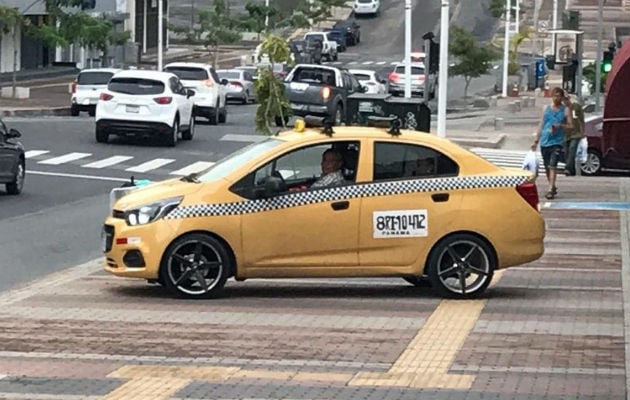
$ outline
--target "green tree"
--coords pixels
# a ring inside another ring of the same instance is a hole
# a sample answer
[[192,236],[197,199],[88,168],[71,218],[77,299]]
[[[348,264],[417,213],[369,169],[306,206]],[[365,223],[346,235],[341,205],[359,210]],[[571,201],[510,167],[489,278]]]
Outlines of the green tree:
[[509,60],[508,69],[508,74],[513,75],[519,72],[520,68],[520,65],[518,57],[518,51],[523,41],[530,38],[532,31],[531,27],[526,27],[511,37],[510,42]]
[[199,20],[198,24],[192,27],[188,26],[173,26],[171,27],[175,32],[184,34],[190,43],[204,45],[206,49],[213,54],[213,60],[212,64],[216,68],[218,61],[218,51],[220,46],[237,42],[241,39],[242,28],[236,19],[230,15],[227,0],[213,0],[212,7],[210,10],[200,10],[198,13]]
[[464,97],[467,97],[469,85],[472,79],[488,73],[491,67],[491,62],[499,58],[498,52],[489,45],[480,45],[475,37],[463,28],[454,26],[450,28],[450,34],[452,38],[449,45],[449,52],[456,58],[457,63],[450,68],[450,73],[455,76],[461,76],[465,79]]
[[491,15],[495,18],[499,18],[504,15],[505,11],[505,1],[503,0],[491,0],[489,5],[488,8]]
[[279,36],[267,34],[262,44],[262,53],[268,54],[271,65],[270,68],[263,67],[259,69],[258,79],[255,84],[255,91],[258,104],[255,119],[256,130],[268,135],[272,135],[272,125],[280,121],[284,127],[291,113],[290,104],[286,94],[283,82],[273,74],[273,65],[277,63],[291,63],[291,51],[285,39]]
[[[591,93],[595,93],[596,85],[596,64],[592,63],[583,68],[583,75],[584,79],[588,82]],[[600,92],[604,94],[605,90],[608,73],[600,73]]]
[[268,27],[273,29],[274,23],[274,18],[279,14],[279,10],[273,6],[268,7],[263,3],[250,0],[245,7],[247,14],[243,15],[241,22],[241,25],[250,32],[254,32],[258,34],[257,40],[260,40],[260,34],[266,30],[265,22],[268,18]]
[[18,50],[19,48],[17,38],[18,32],[23,31],[28,24],[28,20],[24,19],[22,15],[15,8],[4,6],[0,6],[0,31],[3,36],[6,35],[11,34],[13,50],[12,84],[12,97],[16,98],[16,83],[17,79],[16,75],[17,71],[18,55]]

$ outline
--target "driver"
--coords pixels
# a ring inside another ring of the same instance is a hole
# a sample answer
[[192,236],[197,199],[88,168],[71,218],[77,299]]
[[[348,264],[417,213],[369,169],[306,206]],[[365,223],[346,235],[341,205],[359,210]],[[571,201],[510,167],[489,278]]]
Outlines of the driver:
[[319,179],[312,184],[311,188],[334,186],[344,183],[345,179],[341,170],[343,163],[343,156],[338,150],[332,149],[327,149],[322,155],[321,167],[322,169],[322,174]]

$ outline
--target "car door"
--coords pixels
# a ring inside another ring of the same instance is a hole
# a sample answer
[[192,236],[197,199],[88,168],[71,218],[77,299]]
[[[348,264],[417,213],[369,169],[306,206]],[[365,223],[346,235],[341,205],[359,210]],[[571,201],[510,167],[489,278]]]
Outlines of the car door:
[[242,75],[246,90],[249,95],[251,99],[255,99],[256,96],[254,87],[254,83],[252,75],[247,71],[243,71]]
[[[371,174],[374,196],[364,197],[361,204],[359,250],[359,262],[361,266],[371,267],[384,266],[411,266],[421,257],[425,257],[436,237],[447,231],[460,207],[462,197],[461,190],[448,189],[448,179],[454,179],[458,173],[458,166],[451,158],[432,148],[410,143],[384,140],[373,142],[371,166],[373,170]],[[377,195],[382,191],[384,195]]]
[[261,211],[244,214],[241,218],[242,244],[244,259],[239,261],[246,269],[272,268],[292,268],[296,270],[312,267],[332,268],[346,266],[356,267],[358,263],[358,235],[360,199],[352,196],[351,180],[347,185],[312,189],[307,188],[321,173],[322,152],[332,147],[339,148],[352,144],[358,149],[358,142],[336,141],[324,141],[317,144],[294,148],[275,158],[268,161],[235,184],[231,190],[245,198],[256,199],[255,191],[264,187],[266,179],[270,176],[282,176],[287,186],[287,190],[255,201]]
[[177,102],[181,117],[181,124],[187,125],[190,120],[192,112],[193,104],[193,100],[187,96],[187,90],[182,83],[179,78],[173,76],[170,80],[170,87],[176,102]]
[[0,181],[3,182],[12,181],[15,168],[16,162],[18,155],[17,147],[7,141],[8,129],[2,120],[0,120]]
[[210,71],[211,76],[215,83],[215,85],[217,89],[217,94],[219,98],[219,108],[221,108],[225,107],[226,103],[226,93],[227,91],[226,86],[221,83],[221,79],[220,78],[216,72],[215,69],[211,68]]

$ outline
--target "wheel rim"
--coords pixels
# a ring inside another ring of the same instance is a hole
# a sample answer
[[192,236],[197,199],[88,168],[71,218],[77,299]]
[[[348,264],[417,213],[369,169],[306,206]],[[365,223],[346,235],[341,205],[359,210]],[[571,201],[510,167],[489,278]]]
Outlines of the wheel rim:
[[175,120],[173,127],[173,134],[172,132],[173,139],[172,137],[173,143],[175,143],[177,142],[179,128],[178,126],[178,122],[176,121]]
[[589,174],[595,174],[600,168],[601,164],[600,159],[596,154],[589,152],[587,155],[587,161],[581,165],[581,168],[584,173]]
[[340,108],[337,108],[336,114],[335,117],[335,122],[338,126],[339,125],[341,124],[342,116],[342,112]]
[[169,280],[180,292],[191,295],[202,295],[211,291],[217,286],[223,273],[224,264],[222,258],[214,247],[206,243],[195,241],[187,241],[182,243],[173,250],[168,260],[167,271]]
[[490,277],[491,271],[490,259],[485,250],[478,243],[468,240],[460,240],[451,243],[439,254],[437,268],[437,276],[444,288],[451,292],[463,295],[473,293],[482,288]]
[[21,191],[24,185],[25,171],[24,165],[21,163],[18,164],[18,169],[16,177],[16,186],[18,191]]
[[192,137],[194,133],[195,124],[195,120],[194,116],[191,116],[190,122],[189,125],[189,136]]

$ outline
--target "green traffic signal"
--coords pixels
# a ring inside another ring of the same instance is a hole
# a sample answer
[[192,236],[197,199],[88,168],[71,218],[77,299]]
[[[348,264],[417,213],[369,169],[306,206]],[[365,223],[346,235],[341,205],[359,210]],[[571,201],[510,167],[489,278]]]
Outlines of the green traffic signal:
[[611,71],[612,69],[612,63],[610,62],[606,62],[602,63],[602,72],[607,73]]
[[601,66],[601,70],[603,73],[607,73],[611,71],[612,69],[612,62],[614,57],[614,53],[611,51],[604,51],[603,53],[603,57]]

